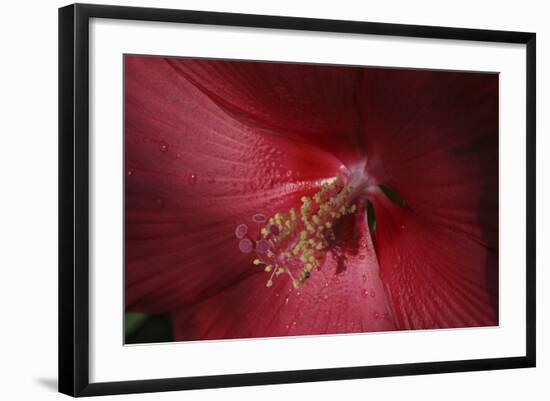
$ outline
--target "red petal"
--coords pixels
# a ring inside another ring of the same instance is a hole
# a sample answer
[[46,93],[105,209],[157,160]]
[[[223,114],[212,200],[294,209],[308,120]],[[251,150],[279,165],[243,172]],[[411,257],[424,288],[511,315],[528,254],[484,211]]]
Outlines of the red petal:
[[[358,213],[355,221],[350,221],[345,232],[352,233],[343,244],[343,254],[332,251],[319,271],[313,271],[310,277],[299,290],[293,290],[287,277],[276,278],[272,288],[266,288],[267,273],[257,273],[216,295],[173,313],[175,340],[193,340],[306,335],[394,330],[395,326],[384,293],[378,270],[378,265],[363,213]],[[357,231],[347,229],[356,226]]]
[[127,56],[125,60],[126,200],[126,304],[129,310],[156,312],[166,311],[196,301],[199,297],[210,296],[232,284],[249,276],[251,271],[250,256],[240,252],[234,229],[243,222],[256,229],[251,217],[259,212],[270,216],[274,211],[290,209],[302,195],[317,187],[318,180],[335,176],[341,164],[333,155],[307,143],[294,141],[261,128],[250,126],[235,120],[192,84],[165,59]]
[[364,140],[357,134],[358,118],[355,97],[355,89],[360,79],[360,69],[350,67],[256,62],[210,61],[171,59],[170,63],[179,72],[186,77],[226,111],[241,121],[270,130],[279,135],[313,144],[340,157],[344,161],[350,163],[362,159],[364,155]]
[[380,183],[388,185],[398,192],[415,212],[421,217],[466,233],[477,240],[492,247],[498,247],[498,74],[489,74],[378,69],[364,71],[362,112],[369,159],[369,172],[377,177]]
[[405,329],[420,329],[483,326],[498,325],[498,253],[488,249],[465,234],[454,229],[432,223],[409,210],[397,206],[380,193],[373,200],[376,212],[377,226],[375,243],[377,255],[381,268],[381,275],[398,327]]

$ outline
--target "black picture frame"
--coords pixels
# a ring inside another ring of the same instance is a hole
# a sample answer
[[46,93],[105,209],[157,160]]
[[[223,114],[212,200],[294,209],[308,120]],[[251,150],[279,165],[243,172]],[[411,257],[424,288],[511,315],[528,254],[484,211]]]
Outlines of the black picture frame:
[[[83,396],[196,389],[380,377],[534,367],[536,362],[535,269],[536,217],[535,190],[536,70],[536,34],[532,33],[364,22],[178,10],[80,4],[74,4],[59,9],[59,391],[72,396]],[[89,194],[89,156],[88,109],[89,83],[88,72],[89,50],[89,22],[91,18],[169,22],[212,25],[394,36],[524,44],[526,48],[526,150],[527,154],[526,233],[526,355],[515,357],[388,365],[258,373],[93,383],[89,379]]]

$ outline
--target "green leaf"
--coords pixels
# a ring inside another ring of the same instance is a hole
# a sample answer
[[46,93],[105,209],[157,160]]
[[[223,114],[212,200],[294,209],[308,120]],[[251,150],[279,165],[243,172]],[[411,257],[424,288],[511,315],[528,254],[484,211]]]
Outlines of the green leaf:
[[125,337],[127,337],[139,329],[145,322],[148,318],[147,314],[135,312],[127,312],[125,315]]
[[125,337],[125,344],[155,343],[162,342],[168,342],[173,341],[173,332],[172,319],[170,314],[163,314],[161,315],[149,315],[142,325],[133,332]]

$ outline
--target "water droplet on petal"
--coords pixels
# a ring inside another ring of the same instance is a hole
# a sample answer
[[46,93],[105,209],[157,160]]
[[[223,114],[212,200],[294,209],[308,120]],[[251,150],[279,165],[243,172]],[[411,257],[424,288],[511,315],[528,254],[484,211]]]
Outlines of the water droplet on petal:
[[366,289],[362,289],[361,291],[361,295],[365,298],[367,298],[369,293],[368,292]]
[[380,314],[378,312],[374,312],[374,319],[378,320],[380,316]]
[[134,171],[133,173],[133,170],[128,170],[127,172],[127,176],[129,176],[133,175]]
[[284,303],[287,304],[288,304],[289,300],[288,296],[287,298],[286,296]]
[[177,153],[176,156],[176,158],[179,158],[177,159],[181,158],[181,153]]
[[161,152],[167,152],[168,150],[168,145],[166,143],[162,143],[161,142],[160,147]]
[[256,242],[256,251],[259,253],[266,253],[271,247],[270,241],[264,240],[263,239]]
[[193,173],[190,173],[188,177],[188,183],[193,186],[196,184],[197,180],[197,174]]
[[255,214],[252,218],[253,221],[257,223],[264,223],[266,220],[266,216],[264,214],[258,213],[259,214]]
[[239,241],[239,250],[243,253],[249,253],[253,250],[253,246],[252,241],[247,238],[244,238]]
[[370,296],[373,298],[375,297],[375,293],[374,289],[371,288],[370,292]]
[[366,282],[367,280],[367,275],[365,274],[363,274],[362,277],[363,282]]
[[248,228],[246,224],[241,224],[237,226],[235,230],[235,234],[238,239],[241,239],[247,234]]

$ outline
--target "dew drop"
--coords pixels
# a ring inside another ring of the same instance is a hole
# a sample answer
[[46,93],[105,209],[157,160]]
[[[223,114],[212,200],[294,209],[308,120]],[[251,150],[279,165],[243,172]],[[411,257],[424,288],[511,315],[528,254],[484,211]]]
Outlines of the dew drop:
[[284,304],[288,304],[289,300],[289,299],[290,298],[286,297],[284,302],[286,303]]
[[168,145],[165,143],[161,143],[160,148],[161,152],[167,152],[168,150]]
[[253,250],[253,246],[252,241],[247,238],[244,238],[239,241],[239,250],[243,253],[249,253]]
[[181,157],[181,153],[177,153],[176,156],[176,158],[180,159]]
[[295,321],[293,321],[292,324],[292,326],[296,326],[297,322]]
[[246,224],[241,224],[237,226],[235,230],[235,236],[239,239],[241,239],[247,234],[248,228]]
[[127,172],[127,176],[132,176],[134,172],[133,170],[128,170]]
[[361,290],[361,295],[365,298],[367,298],[369,293],[368,294],[368,290],[364,289]]
[[264,214],[260,213],[256,214],[252,217],[252,219],[253,221],[257,223],[264,223],[266,220],[266,216]]
[[197,174],[193,173],[190,173],[188,177],[188,183],[193,186],[196,184],[197,180]]
[[263,239],[256,242],[256,251],[259,253],[266,253],[271,247],[270,241],[264,240]]
[[373,298],[375,297],[375,293],[374,289],[371,288],[370,292],[370,296]]
[[363,274],[362,277],[363,282],[367,282],[367,275],[365,274]]
[[380,318],[380,314],[378,312],[374,312],[374,319],[378,320]]

